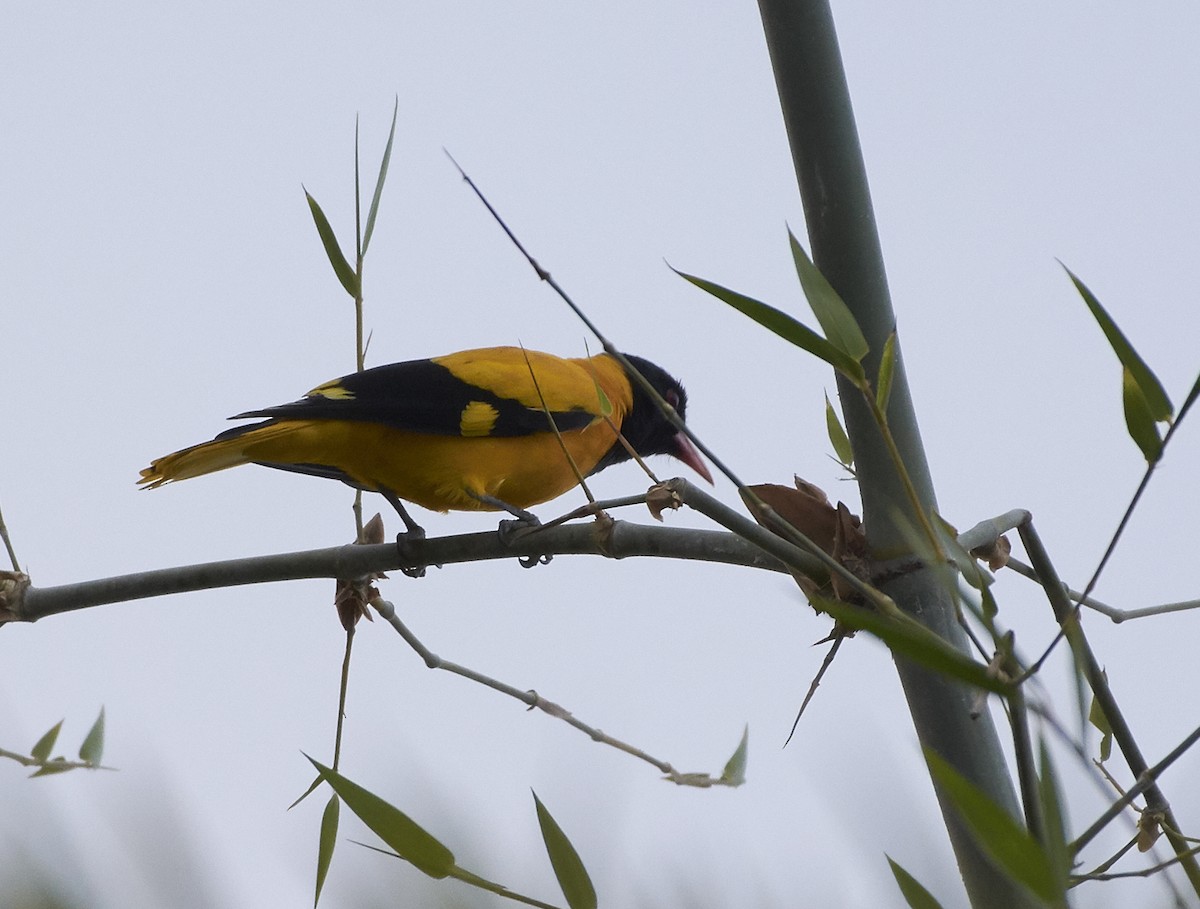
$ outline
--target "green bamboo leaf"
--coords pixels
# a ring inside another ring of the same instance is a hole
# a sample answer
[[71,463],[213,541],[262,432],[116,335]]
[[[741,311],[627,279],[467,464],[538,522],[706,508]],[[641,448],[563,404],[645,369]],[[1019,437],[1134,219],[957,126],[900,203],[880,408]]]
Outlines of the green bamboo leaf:
[[455,859],[451,851],[397,808],[336,772],[305,755],[323,778],[341,798],[355,815],[399,856],[429,876],[440,879],[449,875],[455,868]]
[[365,256],[374,229],[376,218],[392,152],[398,113],[398,94],[394,106],[393,116],[388,138],[382,159],[368,215],[362,243],[362,255]]
[[60,720],[44,734],[40,738],[31,750],[30,755],[36,760],[40,762],[46,761],[49,757],[56,743],[64,721]]
[[880,410],[886,417],[894,377],[896,350],[896,334],[893,330],[886,341],[881,359],[877,381],[876,399]]
[[1044,849],[1024,827],[976,786],[932,750],[926,750],[926,756],[933,779],[958,812],[972,836],[1003,872],[1049,905],[1062,905],[1061,894],[1051,862]]
[[577,852],[565,834],[535,793],[533,792],[538,820],[544,842],[555,874],[570,909],[597,909],[597,896],[589,876]]
[[828,438],[840,463],[846,467],[852,466],[854,459],[852,446],[836,412],[826,393],[825,398],[825,410]]
[[679,276],[738,310],[777,335],[829,364],[860,386],[865,382],[865,372],[859,362],[843,353],[839,348],[794,318],[771,306],[707,280],[674,269]]
[[607,417],[612,415],[613,409],[611,401],[600,385],[593,380],[594,386],[597,393],[599,411],[599,415]]
[[859,364],[869,352],[870,348],[850,309],[817,268],[789,229],[788,233],[790,245],[797,273],[804,293],[829,342]]
[[320,827],[314,903],[314,907],[317,906],[335,848],[340,812],[340,800],[336,793],[331,796],[324,810]]
[[53,775],[66,772],[77,768],[68,764],[63,757],[57,757],[44,764],[37,770],[34,773],[30,774],[30,778]]
[[360,289],[358,277],[347,261],[341,250],[332,228],[323,211],[313,196],[304,189],[305,193],[314,221],[327,256],[339,281],[350,296],[357,299]]
[[105,712],[103,706],[96,720],[84,739],[79,751],[80,760],[97,765],[101,762],[104,746],[105,720]]
[[1005,683],[989,674],[986,666],[973,660],[928,629],[911,619],[904,620],[892,618],[870,609],[813,595],[808,598],[815,609],[826,612],[841,623],[856,630],[864,630],[877,637],[892,650],[929,669],[991,692],[1003,694],[1009,690]]
[[1162,439],[1152,413],[1150,404],[1130,369],[1126,368],[1122,372],[1122,396],[1128,434],[1138,446],[1149,463],[1155,463],[1162,457]]
[[[1169,422],[1173,414],[1173,406],[1161,384],[1089,288],[1068,268],[1064,265],[1065,270],[1106,337],[1126,372],[1125,383],[1135,385],[1144,401],[1144,409],[1139,405],[1139,420],[1147,414],[1152,422]],[[1139,435],[1144,439],[1144,428],[1140,428],[1134,438],[1145,454],[1148,450]],[[1126,414],[1128,423],[1129,417],[1128,393],[1126,393]],[[1135,430],[1132,424],[1129,428],[1132,436]]]
[[725,784],[736,787],[744,784],[746,780],[745,774],[748,760],[748,723],[744,728],[743,734],[735,751],[726,764],[719,780]]
[[292,803],[287,807],[289,811],[305,799],[321,785],[323,779],[319,774],[301,795]]
[[[1088,715],[1088,722],[1102,734],[1099,749],[1100,761],[1105,763],[1111,756],[1113,733],[1107,717],[1098,700],[1093,695]],[[1101,670],[1102,681],[1107,685],[1107,677],[1106,670]]]
[[982,591],[994,580],[988,572],[984,571],[979,562],[958,540],[958,530],[940,514],[936,513],[932,515],[932,523],[940,546],[950,557],[961,576],[972,587]]
[[[363,258],[362,237],[361,207],[360,162],[360,118],[357,112],[355,119],[354,164],[354,186],[355,218],[356,262],[361,263]],[[360,274],[361,264],[355,273]]]
[[1042,842],[1051,864],[1057,889],[1057,900],[1065,906],[1066,894],[1068,887],[1072,858],[1066,831],[1065,813],[1060,788],[1046,742],[1043,738],[1040,742],[1040,762],[1039,797],[1044,828]]
[[[983,616],[987,627],[994,628],[994,621],[998,614],[999,610],[998,603],[993,594],[989,582],[978,589],[980,590],[981,606]],[[978,576],[982,578],[982,573]]]
[[924,886],[889,856],[887,856],[888,861],[895,879],[910,909],[942,909],[941,905]]

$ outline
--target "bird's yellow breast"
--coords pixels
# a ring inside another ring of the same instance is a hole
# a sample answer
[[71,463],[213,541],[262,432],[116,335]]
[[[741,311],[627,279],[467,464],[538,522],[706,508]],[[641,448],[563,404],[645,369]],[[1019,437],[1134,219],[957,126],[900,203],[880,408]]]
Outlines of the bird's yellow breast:
[[377,424],[327,420],[323,421],[287,421],[289,432],[266,433],[257,441],[254,430],[241,438],[245,458],[269,463],[314,464],[335,467],[368,491],[386,488],[403,499],[433,510],[496,510],[473,497],[485,494],[520,508],[527,508],[560,496],[578,483],[564,448],[583,477],[589,474],[617,439],[608,423],[599,419],[586,428],[563,434],[561,446],[550,433],[518,437],[451,437],[412,433]]

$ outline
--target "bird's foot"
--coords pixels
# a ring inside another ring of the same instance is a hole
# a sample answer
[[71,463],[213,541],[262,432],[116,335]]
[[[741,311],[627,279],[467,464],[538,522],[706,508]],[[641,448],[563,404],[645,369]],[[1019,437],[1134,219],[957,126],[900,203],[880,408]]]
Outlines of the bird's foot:
[[[406,527],[406,532],[397,535],[396,541],[398,549],[402,558],[411,559],[411,546],[413,542],[423,541],[426,537],[425,531],[411,516],[399,498],[391,490],[380,486],[379,491],[392,506]],[[419,578],[425,575],[427,566],[416,564],[410,567],[402,567],[401,571],[405,575],[412,578]]]
[[[514,520],[503,520],[499,523],[498,534],[502,542],[509,546],[514,546],[523,538],[542,529],[542,524],[539,518],[531,512],[512,505],[496,497],[485,494],[478,494],[473,497],[484,504],[513,515]],[[548,564],[552,557],[548,554],[540,555],[525,555],[517,557],[523,568],[531,568],[541,564]]]
[[425,576],[427,566],[417,563],[413,555],[413,543],[424,541],[426,537],[424,529],[414,524],[410,529],[397,535],[396,540],[397,548],[402,559],[413,562],[409,567],[400,567],[401,572],[406,576],[412,578],[420,578]]
[[[542,529],[542,522],[535,516],[527,512],[525,516],[512,520],[505,520],[500,522],[498,531],[501,541],[510,546],[518,545],[522,539]],[[540,554],[538,555],[524,555],[518,556],[519,564],[524,568],[531,568],[549,563],[552,559],[551,554]]]

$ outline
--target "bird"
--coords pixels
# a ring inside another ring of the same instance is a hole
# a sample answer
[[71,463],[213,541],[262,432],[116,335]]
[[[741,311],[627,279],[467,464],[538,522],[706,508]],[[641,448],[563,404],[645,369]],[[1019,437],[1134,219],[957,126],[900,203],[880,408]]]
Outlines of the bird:
[[[264,419],[222,432],[213,439],[161,457],[140,472],[139,486],[149,489],[248,463],[341,481],[358,489],[380,493],[394,506],[410,532],[423,532],[403,507],[406,501],[434,511],[505,511],[534,524],[537,520],[526,509],[561,496],[585,478],[633,457],[617,437],[617,429],[639,456],[671,454],[712,484],[707,465],[687,435],[677,429],[616,358],[607,353],[569,359],[512,345],[461,351],[443,356],[377,366],[323,383],[293,403],[247,411],[229,419]],[[688,399],[681,383],[649,360],[626,354],[626,359],[683,419]]]

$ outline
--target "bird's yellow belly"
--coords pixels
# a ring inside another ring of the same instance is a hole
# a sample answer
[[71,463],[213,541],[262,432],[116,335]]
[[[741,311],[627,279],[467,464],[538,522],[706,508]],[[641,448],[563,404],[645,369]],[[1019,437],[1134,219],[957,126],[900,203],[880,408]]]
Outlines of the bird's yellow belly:
[[284,421],[291,431],[266,433],[257,441],[253,431],[242,437],[247,460],[286,464],[314,464],[336,468],[370,491],[384,487],[405,500],[435,511],[460,510],[496,510],[473,496],[487,495],[522,509],[553,499],[569,490],[579,482],[563,447],[585,478],[616,441],[615,433],[603,420],[562,436],[562,445],[549,433],[512,437],[471,438],[417,434],[371,423],[327,421]]

